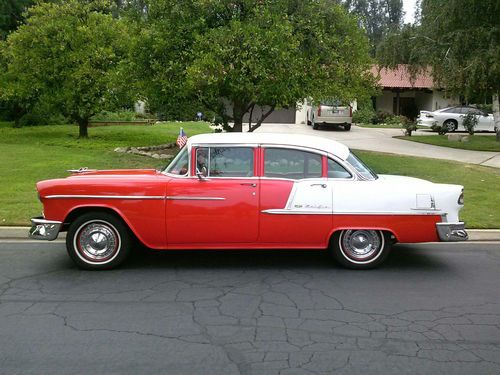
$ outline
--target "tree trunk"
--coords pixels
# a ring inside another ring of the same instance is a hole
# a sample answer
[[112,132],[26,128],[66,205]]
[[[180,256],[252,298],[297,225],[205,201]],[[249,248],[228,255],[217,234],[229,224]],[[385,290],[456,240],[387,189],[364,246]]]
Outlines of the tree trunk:
[[500,143],[500,101],[499,92],[496,92],[493,96],[492,100],[493,108],[493,114],[495,126],[496,136],[496,141]]
[[248,106],[241,102],[237,101],[236,100],[233,104],[233,117],[234,125],[232,131],[235,132],[242,132],[243,130],[243,117],[246,112]]
[[79,128],[79,138],[88,138],[88,126],[89,120],[87,119],[80,119],[77,121]]

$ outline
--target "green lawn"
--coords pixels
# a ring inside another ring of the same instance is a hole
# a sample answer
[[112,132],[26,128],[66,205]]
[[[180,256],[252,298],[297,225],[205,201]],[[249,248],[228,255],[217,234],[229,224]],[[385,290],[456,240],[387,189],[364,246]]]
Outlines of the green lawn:
[[[361,123],[357,123],[354,125],[365,128],[370,128],[389,129],[399,129],[404,130],[401,125],[387,124],[375,124]],[[425,129],[425,127],[419,126],[416,127],[419,129]]]
[[439,183],[459,184],[464,186],[465,203],[464,208],[461,212],[461,220],[465,221],[468,228],[500,228],[500,188],[500,169],[485,167],[469,164],[433,159],[421,158],[363,151],[354,151],[376,172],[382,174],[392,174],[416,177]]
[[412,137],[404,136],[397,136],[396,138],[416,142],[446,147],[478,151],[493,151],[500,152],[500,142],[497,142],[494,134],[492,135],[477,135],[469,136],[469,142],[448,141],[447,135],[434,135],[410,136]]
[[[0,225],[28,225],[30,217],[38,215],[42,208],[36,197],[35,184],[38,180],[68,176],[66,170],[83,166],[102,169],[117,168],[160,168],[167,162],[151,158],[113,152],[114,147],[127,146],[141,146],[168,143],[175,141],[181,124],[189,136],[212,131],[205,123],[170,123],[166,125],[98,127],[89,129],[90,140],[77,140],[78,128],[70,125],[29,127],[14,130],[3,123],[0,123],[0,221]],[[377,172],[413,176],[440,182],[461,184],[465,186],[465,206],[462,217],[470,228],[500,228],[500,218],[500,170],[472,165],[436,160],[360,151],[357,153]]]
[[167,161],[127,154],[116,153],[112,149],[122,146],[147,146],[175,142],[181,125],[188,135],[211,132],[207,123],[191,123],[169,123],[151,126],[131,126],[101,127],[89,128],[89,140],[78,140],[78,127],[70,125],[40,126],[15,129],[6,123],[0,123],[0,203],[0,225],[28,225],[30,217],[39,215],[42,208],[36,197],[35,183],[39,180],[69,176],[67,170],[85,166],[91,168],[105,169],[116,168],[159,168],[165,165]]

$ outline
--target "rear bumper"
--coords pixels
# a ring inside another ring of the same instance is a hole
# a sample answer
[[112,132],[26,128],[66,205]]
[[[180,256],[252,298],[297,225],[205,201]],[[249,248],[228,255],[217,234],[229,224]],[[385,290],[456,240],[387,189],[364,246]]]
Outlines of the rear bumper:
[[326,124],[324,125],[331,124],[338,125],[347,124],[351,124],[352,122],[352,117],[346,116],[337,116],[333,117],[321,116],[316,118],[315,122],[319,124]]
[[451,242],[464,241],[468,240],[468,235],[466,231],[464,222],[449,223],[443,222],[445,223],[436,223],[436,227],[440,241],[447,242]]
[[56,221],[47,220],[42,217],[36,217],[31,219],[32,226],[29,232],[29,237],[33,239],[42,240],[46,240],[51,241],[56,239],[60,231],[62,226],[62,222]]

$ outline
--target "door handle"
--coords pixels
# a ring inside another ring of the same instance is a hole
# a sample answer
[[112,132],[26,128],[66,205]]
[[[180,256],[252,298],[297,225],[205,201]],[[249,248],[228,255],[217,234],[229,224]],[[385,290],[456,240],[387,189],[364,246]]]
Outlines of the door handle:
[[327,185],[325,184],[311,184],[311,188],[313,186],[321,186],[323,188],[327,188]]
[[246,186],[256,187],[258,185],[255,183],[242,183],[239,185]]

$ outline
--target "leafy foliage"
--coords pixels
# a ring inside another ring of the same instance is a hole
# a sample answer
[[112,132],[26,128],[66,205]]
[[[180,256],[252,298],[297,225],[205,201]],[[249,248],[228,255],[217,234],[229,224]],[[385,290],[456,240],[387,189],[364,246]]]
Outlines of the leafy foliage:
[[464,127],[470,135],[474,135],[474,129],[476,126],[478,122],[478,116],[476,115],[471,111],[469,111],[463,118],[463,125]]
[[364,106],[360,108],[356,111],[353,114],[352,120],[354,123],[369,124],[374,124],[376,120],[376,113],[371,105],[364,105]]
[[19,27],[17,31],[11,33],[1,49],[0,63],[6,68],[0,72],[0,94],[4,100],[14,102],[25,111],[37,106],[56,109],[80,126],[80,136],[86,137],[89,117],[102,110],[112,108],[125,101],[130,101],[124,77],[120,74],[122,62],[127,55],[129,46],[127,29],[122,21],[113,18],[109,11],[110,3],[104,0],[83,2],[76,0],[69,0],[62,2],[41,3],[29,9],[26,24]]
[[0,40],[5,39],[8,34],[12,31],[16,29],[23,19],[23,12],[30,6],[34,3],[34,0],[2,0],[0,3]]
[[[151,108],[161,111],[166,107],[183,107],[187,103],[197,103],[217,114],[226,130],[242,131],[243,115],[250,113],[256,114],[258,106],[264,109],[251,130],[257,128],[274,109],[293,107],[307,97],[318,100],[331,97],[347,101],[369,95],[374,80],[369,73],[368,42],[353,17],[349,16],[342,6],[326,0],[313,1],[265,0],[157,0],[149,4],[147,20],[134,44],[132,70],[144,79],[138,83],[141,92],[145,93]],[[234,122],[234,127],[229,127],[229,122]]]

